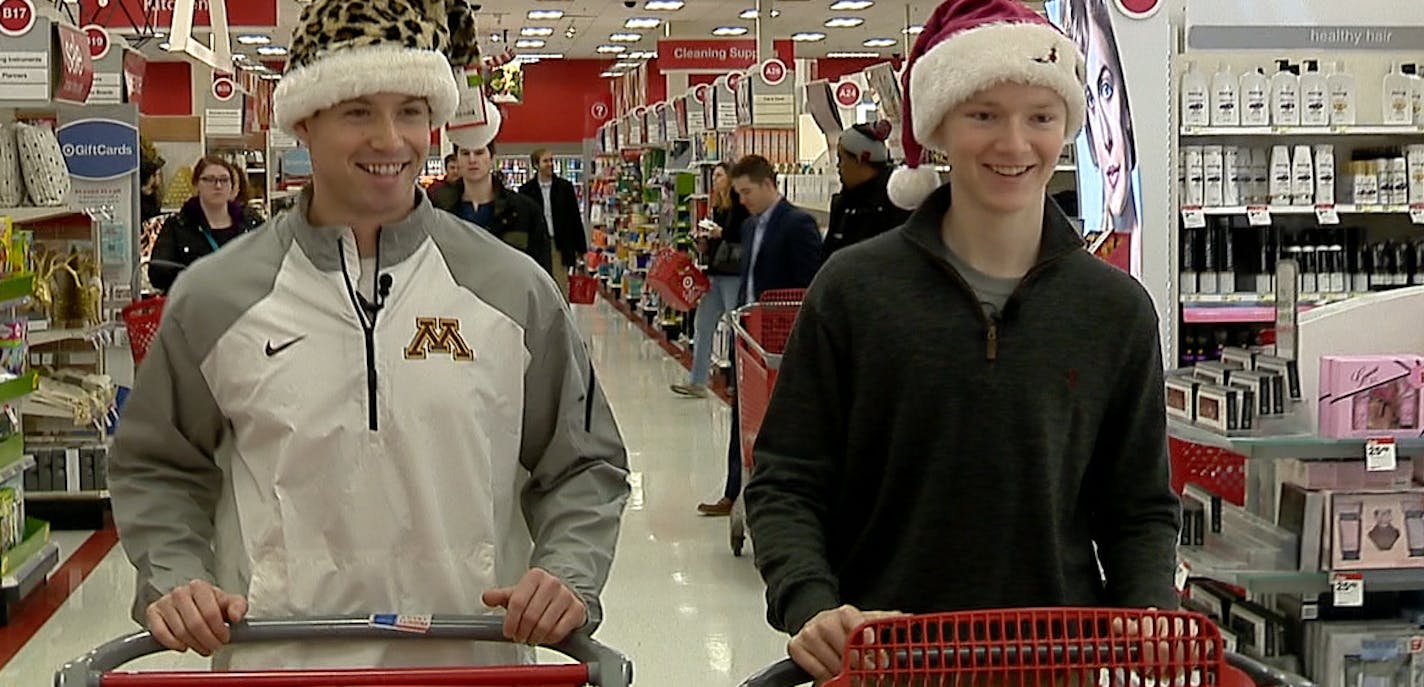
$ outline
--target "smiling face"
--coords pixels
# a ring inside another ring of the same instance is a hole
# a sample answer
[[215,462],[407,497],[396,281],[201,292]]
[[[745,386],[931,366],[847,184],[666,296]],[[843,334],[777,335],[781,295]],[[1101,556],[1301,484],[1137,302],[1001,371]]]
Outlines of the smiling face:
[[376,94],[344,102],[320,112],[296,125],[298,137],[310,147],[316,196],[313,205],[320,205],[326,220],[350,224],[358,222],[386,222],[403,218],[412,207],[413,190],[430,145],[431,113],[426,100],[399,94]]
[[1066,104],[1056,92],[1048,88],[1011,83],[1003,83],[982,91],[949,112],[936,133],[936,139],[949,158],[955,203],[967,202],[993,212],[1012,213],[1043,203],[1043,196],[1065,140]]
[[1128,156],[1128,142],[1124,124],[1125,111],[1120,70],[1107,43],[1107,35],[1090,22],[1091,30],[1087,49],[1088,82],[1086,86],[1087,108],[1087,119],[1094,160],[1101,173],[1108,210],[1113,215],[1123,215],[1128,195],[1130,168]]

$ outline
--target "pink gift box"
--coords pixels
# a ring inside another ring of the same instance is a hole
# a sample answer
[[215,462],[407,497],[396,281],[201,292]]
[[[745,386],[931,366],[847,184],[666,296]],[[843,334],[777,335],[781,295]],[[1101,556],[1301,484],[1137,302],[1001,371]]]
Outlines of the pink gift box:
[[1319,411],[1320,434],[1329,438],[1407,438],[1424,436],[1424,406],[1421,402],[1421,391],[1424,387],[1424,357],[1416,354],[1383,354],[1362,356],[1321,356]]

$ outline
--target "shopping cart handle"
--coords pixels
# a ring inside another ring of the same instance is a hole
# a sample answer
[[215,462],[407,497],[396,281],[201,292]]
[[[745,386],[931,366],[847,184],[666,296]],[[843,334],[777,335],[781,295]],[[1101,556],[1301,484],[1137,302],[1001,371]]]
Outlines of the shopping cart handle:
[[[432,616],[428,629],[413,631],[396,630],[367,616],[345,616],[278,620],[251,620],[231,627],[231,644],[237,644],[318,639],[372,639],[395,640],[450,639],[490,642],[510,642],[503,634],[504,616]],[[98,687],[102,675],[138,658],[168,651],[147,632],[139,632],[112,641],[65,665],[55,676],[55,687]],[[625,656],[586,635],[572,634],[564,642],[547,647],[588,666],[590,683],[604,687],[629,687],[632,683],[632,664]]]
[[739,687],[794,687],[811,683],[813,678],[790,659],[787,658],[770,665],[743,682]]

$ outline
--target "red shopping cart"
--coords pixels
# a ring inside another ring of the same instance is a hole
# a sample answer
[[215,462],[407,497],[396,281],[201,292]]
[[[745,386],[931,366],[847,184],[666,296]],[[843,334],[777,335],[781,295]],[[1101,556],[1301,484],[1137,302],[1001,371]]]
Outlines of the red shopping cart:
[[[840,673],[824,687],[922,687],[934,686],[979,687],[1135,687],[1146,685],[1208,687],[1313,687],[1310,681],[1224,649],[1219,629],[1205,616],[1193,613],[1124,609],[1042,608],[960,612],[891,618],[867,623],[850,635]],[[744,681],[741,687],[793,687],[810,683],[810,677],[789,660],[782,660]]]
[[[209,687],[218,686],[269,687],[368,687],[375,685],[437,687],[503,687],[526,686],[553,687],[629,687],[632,682],[632,665],[622,654],[587,637],[578,634],[551,648],[581,663],[493,667],[323,670],[281,670],[257,672],[119,672],[119,667],[138,658],[165,651],[146,631],[111,641],[62,667],[55,677],[55,687]],[[233,626],[232,643],[345,639],[386,639],[390,640],[449,639],[504,643],[502,616],[463,617],[434,615],[427,623],[403,624],[400,631],[393,630],[388,616],[373,616],[280,620],[255,620]]]
[[[766,413],[778,373],[781,359],[805,294],[805,289],[766,290],[757,302],[729,312],[728,319],[736,335],[736,385],[739,438],[742,460],[742,485],[747,484],[753,464],[753,448]],[[741,556],[745,540],[745,500],[739,496],[734,505],[730,518],[730,543],[734,555]]]
[[127,330],[135,369],[142,362],[152,341],[156,335],[160,322],[166,298],[159,296],[133,302],[121,310],[121,316]]

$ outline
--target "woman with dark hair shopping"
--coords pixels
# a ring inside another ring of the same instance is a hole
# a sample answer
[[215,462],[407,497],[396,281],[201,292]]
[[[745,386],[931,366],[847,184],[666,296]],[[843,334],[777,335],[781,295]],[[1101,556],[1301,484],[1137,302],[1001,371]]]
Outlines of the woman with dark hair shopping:
[[217,157],[203,157],[194,166],[191,180],[196,191],[178,213],[169,218],[157,236],[151,256],[153,262],[149,272],[150,281],[156,289],[168,291],[182,269],[200,258],[213,253],[239,236],[260,226],[261,219],[245,210],[242,204],[232,199],[236,181],[231,166]]

